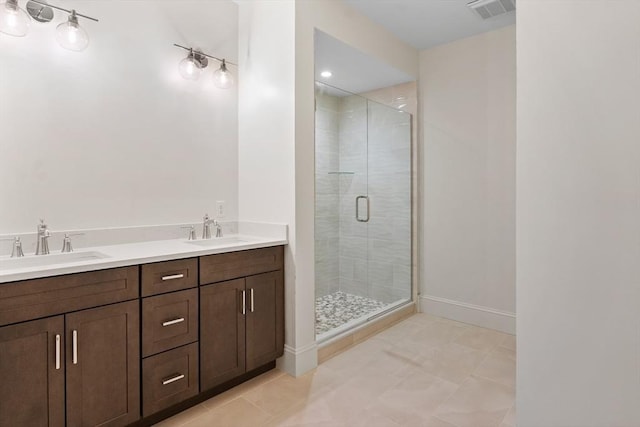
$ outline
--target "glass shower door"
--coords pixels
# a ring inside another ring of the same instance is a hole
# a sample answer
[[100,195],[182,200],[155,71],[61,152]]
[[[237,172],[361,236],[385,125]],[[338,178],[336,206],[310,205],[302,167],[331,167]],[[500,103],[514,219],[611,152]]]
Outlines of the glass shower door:
[[316,333],[319,341],[329,338],[361,324],[411,299],[411,115],[318,82],[316,89],[316,207],[315,227]]
[[368,268],[369,285],[368,296],[373,300],[382,302],[387,309],[411,300],[411,274],[412,252],[411,227],[411,114],[368,100],[368,192],[370,207],[369,213]]

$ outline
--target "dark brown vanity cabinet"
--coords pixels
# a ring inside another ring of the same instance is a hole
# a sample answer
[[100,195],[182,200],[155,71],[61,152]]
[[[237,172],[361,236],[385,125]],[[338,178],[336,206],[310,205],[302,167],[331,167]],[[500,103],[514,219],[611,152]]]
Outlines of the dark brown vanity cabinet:
[[201,332],[201,389],[206,390],[239,376],[246,371],[245,353],[245,331],[246,317],[243,313],[242,306],[242,296],[245,289],[245,279],[239,279],[202,287],[200,292]]
[[[0,326],[0,342],[0,426],[124,426],[140,419],[140,358],[138,280],[137,266],[118,269],[31,280],[0,285]],[[117,301],[132,296],[135,300],[72,311],[76,309]],[[43,314],[56,316],[13,324],[6,324]]]
[[0,284],[0,427],[148,426],[274,367],[275,361],[284,352],[284,247],[278,246],[184,259]]
[[246,370],[251,371],[281,356],[284,349],[284,287],[283,270],[252,276],[246,278],[247,301],[246,332]]
[[66,388],[67,426],[124,426],[140,419],[140,351],[139,328],[139,306],[136,300],[78,312],[66,315]]
[[[201,259],[200,313],[201,334],[200,343],[201,387],[203,391],[217,386],[273,361],[284,353],[284,302],[283,247],[275,247],[205,257]],[[202,276],[217,279],[238,276],[247,276],[215,283],[202,283]]]
[[142,296],[151,295],[142,299],[142,368],[143,388],[142,392],[143,416],[147,417],[197,395],[199,391],[199,365],[198,342],[199,329],[198,276],[198,258],[169,261],[143,265],[141,270]]
[[65,379],[64,352],[64,316],[57,316],[0,328],[0,426],[5,427],[23,426],[46,427],[57,427],[65,425]]

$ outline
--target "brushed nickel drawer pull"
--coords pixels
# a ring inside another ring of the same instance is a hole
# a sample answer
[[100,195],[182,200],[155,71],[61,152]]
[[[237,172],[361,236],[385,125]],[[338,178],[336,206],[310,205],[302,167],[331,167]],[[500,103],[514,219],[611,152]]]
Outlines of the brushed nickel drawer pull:
[[242,290],[242,314],[245,315],[246,313],[246,291],[244,290]]
[[179,380],[180,380],[186,377],[185,376],[184,374],[180,374],[165,380],[163,380],[162,384],[165,385],[167,385]]
[[72,335],[72,363],[77,365],[78,361],[78,332],[77,330],[73,330]]
[[254,290],[252,287],[250,290],[250,312],[254,313]]
[[164,327],[180,323],[185,321],[185,318],[183,317],[179,318],[163,322],[162,325]]
[[175,274],[171,275],[164,276],[160,279],[163,281],[178,279],[184,278],[184,274]]
[[56,334],[55,339],[55,346],[56,344],[55,351],[55,369],[58,370],[60,369],[60,354],[61,336],[58,334]]

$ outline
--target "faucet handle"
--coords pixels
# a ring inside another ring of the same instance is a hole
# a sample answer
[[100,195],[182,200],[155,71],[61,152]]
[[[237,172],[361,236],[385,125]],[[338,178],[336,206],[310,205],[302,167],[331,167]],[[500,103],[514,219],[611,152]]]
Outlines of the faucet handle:
[[216,228],[216,237],[218,238],[223,237],[222,228],[222,227],[217,220],[213,220],[213,224]]
[[193,225],[189,226],[182,226],[181,229],[189,229],[188,240],[196,240],[196,235],[195,226]]
[[83,235],[86,233],[65,233],[65,235],[63,241],[63,245],[60,253],[64,253],[73,252],[73,249],[71,240],[71,236],[76,236]]
[[14,238],[4,238],[0,239],[0,241],[13,241],[11,256],[12,258],[17,257],[24,257],[24,253],[22,247],[22,243],[20,237],[16,237]]

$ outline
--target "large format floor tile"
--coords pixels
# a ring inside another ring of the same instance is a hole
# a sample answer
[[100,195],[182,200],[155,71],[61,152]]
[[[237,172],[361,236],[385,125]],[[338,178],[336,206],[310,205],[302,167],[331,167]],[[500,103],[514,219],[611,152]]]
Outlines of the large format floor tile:
[[515,427],[515,337],[506,334],[424,314],[417,314],[328,360],[313,371],[298,378],[291,377],[276,370],[271,371],[161,423],[162,427],[194,427],[205,426],[228,427],[257,426],[378,427]]

